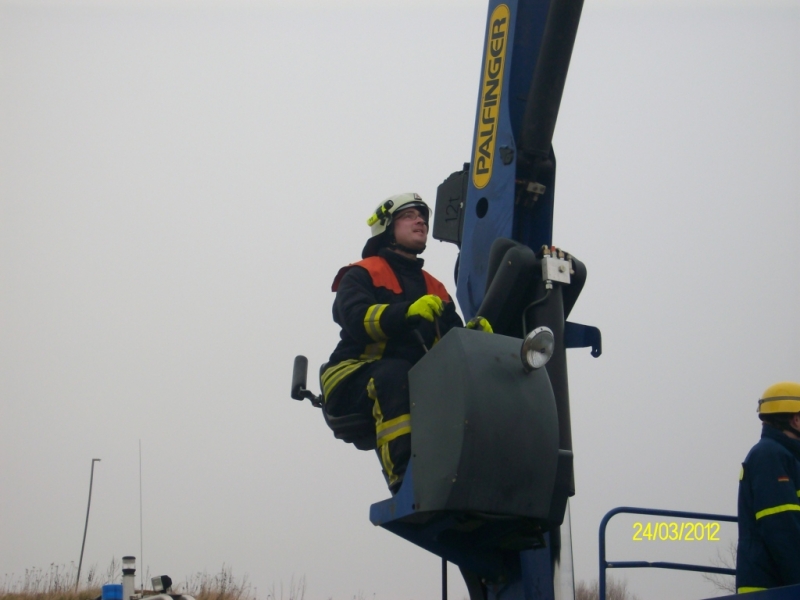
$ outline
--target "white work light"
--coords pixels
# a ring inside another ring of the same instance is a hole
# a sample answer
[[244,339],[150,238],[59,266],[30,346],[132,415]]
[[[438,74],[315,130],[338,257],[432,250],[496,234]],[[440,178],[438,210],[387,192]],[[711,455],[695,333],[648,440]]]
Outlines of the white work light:
[[151,581],[154,591],[160,594],[168,593],[171,591],[172,581],[171,577],[164,575],[162,576],[152,577]]
[[527,372],[540,368],[547,364],[553,353],[554,349],[554,336],[552,330],[543,326],[534,329],[527,335],[521,346],[521,359],[524,367]]

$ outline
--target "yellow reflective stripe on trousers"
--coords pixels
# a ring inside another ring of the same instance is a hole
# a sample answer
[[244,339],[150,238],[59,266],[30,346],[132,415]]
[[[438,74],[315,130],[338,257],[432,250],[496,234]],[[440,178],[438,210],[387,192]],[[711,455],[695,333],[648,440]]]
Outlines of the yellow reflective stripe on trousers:
[[755,516],[756,520],[766,516],[788,511],[800,511],[800,504],[786,504],[778,506],[765,509],[757,512]]
[[[394,465],[391,459],[388,441],[390,440],[386,440],[381,444],[379,441],[377,446],[379,453],[379,457],[388,481],[390,487],[399,480],[399,476],[394,473]],[[384,418],[378,400],[373,377],[369,379],[367,386],[368,397],[374,401],[373,411],[373,415],[376,425],[376,432],[392,423],[395,419],[384,424]]]
[[367,333],[371,338],[377,342],[385,341],[387,337],[382,330],[380,326],[380,317],[388,305],[389,304],[377,304],[369,307],[366,312],[364,318],[364,326]]
[[741,587],[737,589],[737,593],[739,594],[759,591],[763,591],[768,589],[769,588],[757,587]]
[[355,359],[348,359],[330,367],[324,371],[321,377],[321,382],[323,390],[323,396],[326,398],[341,381],[347,376],[359,368],[368,361],[364,361]]
[[376,425],[376,439],[378,447],[384,445],[402,435],[411,433],[411,419],[410,414],[405,414],[381,424]]
[[395,484],[399,480],[399,476],[394,473],[394,465],[391,459],[388,445],[383,445],[380,449],[380,459],[386,473],[388,480],[388,485],[391,486]]

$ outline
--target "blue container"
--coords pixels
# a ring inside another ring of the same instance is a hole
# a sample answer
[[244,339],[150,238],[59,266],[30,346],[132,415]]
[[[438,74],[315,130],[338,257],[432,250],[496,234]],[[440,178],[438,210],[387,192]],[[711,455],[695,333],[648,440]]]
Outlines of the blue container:
[[107,584],[102,586],[102,600],[122,600],[123,592],[123,586],[120,584]]

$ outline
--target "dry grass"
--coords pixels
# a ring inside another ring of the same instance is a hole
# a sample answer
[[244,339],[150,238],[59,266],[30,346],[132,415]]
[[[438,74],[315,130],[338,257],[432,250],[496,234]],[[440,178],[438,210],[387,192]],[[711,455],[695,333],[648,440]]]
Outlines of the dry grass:
[[70,590],[66,590],[59,592],[44,592],[29,594],[16,592],[6,593],[0,593],[0,600],[93,600],[101,595],[101,588],[88,588],[75,591],[74,587]]
[[[52,563],[47,570],[39,568],[26,569],[20,577],[14,574],[5,574],[0,589],[0,600],[92,600],[100,595],[103,578],[95,566],[87,568],[81,583],[77,590],[75,585],[77,573],[77,567],[73,564],[69,567]],[[119,570],[119,564],[112,560],[111,570],[113,575],[114,569]]]
[[[172,586],[176,593],[183,593],[193,596],[198,600],[256,600],[256,590],[249,584],[247,574],[238,579],[234,575],[231,567],[223,565],[221,571],[213,576],[205,572],[186,577],[185,582]],[[290,600],[300,600],[300,598],[290,597]]]
[[[6,574],[0,584],[0,600],[93,600],[100,596],[102,584],[121,581],[121,564],[113,558],[110,565],[102,574],[95,565],[87,568],[77,592],[75,588],[77,569],[74,564],[68,567],[51,564],[48,570],[35,568],[27,569],[23,575]],[[205,572],[195,574],[173,585],[174,592],[188,594],[199,600],[258,600],[257,591],[249,582],[247,575],[236,578],[231,567],[224,565],[220,572],[212,575]],[[278,586],[273,585],[267,593],[265,600],[304,600],[306,589],[306,577],[292,578],[287,587],[282,583]],[[629,592],[625,581],[608,580],[606,600],[639,600],[636,596]],[[589,583],[582,581],[576,586],[575,600],[599,600],[599,586],[596,580]],[[364,594],[359,591],[351,600],[366,600]]]
[[[121,563],[113,558],[110,565],[102,574],[95,565],[83,571],[79,588],[75,590],[77,567],[73,564],[69,567],[53,564],[47,570],[38,568],[26,569],[23,575],[6,574],[0,584],[0,600],[93,600],[100,596],[103,584],[121,582]],[[251,586],[246,575],[236,578],[231,567],[224,565],[217,574],[197,573],[173,584],[173,592],[192,595],[198,600],[257,600],[256,589]],[[267,594],[266,600],[304,600],[306,584],[304,577],[297,579],[293,578],[286,589],[282,582],[277,589],[274,585]]]
[[[624,579],[622,581],[607,579],[606,592],[606,600],[638,600],[638,597],[627,590],[627,583]],[[599,582],[596,580],[589,583],[582,581],[577,584],[575,591],[575,600],[599,600]]]
[[[305,581],[305,577],[295,580],[293,576],[286,592],[286,600],[303,600],[305,593],[306,582]],[[274,585],[272,586],[270,591],[267,596],[267,600],[284,600],[284,587],[282,581],[277,591]]]
[[[711,559],[712,565],[718,567],[736,570],[736,564],[738,540],[730,542],[726,550],[722,551],[718,548],[716,559]],[[702,576],[705,580],[713,584],[716,588],[729,594],[736,594],[735,580],[734,576],[707,573],[703,573]]]
[[[51,564],[48,570],[35,568],[27,569],[23,575],[6,574],[0,584],[0,600],[93,600],[100,596],[102,584],[121,582],[121,564],[114,559],[103,573],[94,565],[87,568],[77,592],[74,585],[78,569],[74,564],[68,567]],[[236,578],[231,567],[224,565],[220,572],[212,575],[205,572],[195,574],[173,585],[174,592],[188,594],[199,600],[258,600],[257,591],[249,582],[247,575]],[[267,593],[265,600],[304,600],[306,589],[305,577],[298,578],[293,577],[287,587],[282,583],[278,586],[273,585]],[[639,600],[636,596],[629,592],[625,581],[608,580],[607,591],[607,600]],[[575,600],[599,600],[599,586],[596,580],[589,583],[582,581],[576,587]],[[360,590],[351,600],[367,600]]]

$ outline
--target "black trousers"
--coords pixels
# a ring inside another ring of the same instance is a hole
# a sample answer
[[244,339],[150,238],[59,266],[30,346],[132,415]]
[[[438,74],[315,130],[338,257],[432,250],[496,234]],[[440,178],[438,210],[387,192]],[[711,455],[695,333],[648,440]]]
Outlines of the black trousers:
[[377,447],[376,451],[380,460],[387,483],[393,494],[398,490],[409,461],[411,449],[410,440],[411,426],[408,381],[408,372],[412,366],[410,362],[400,359],[379,359],[360,368],[337,386],[326,400],[326,410],[333,416],[357,413],[371,415],[375,422]]

